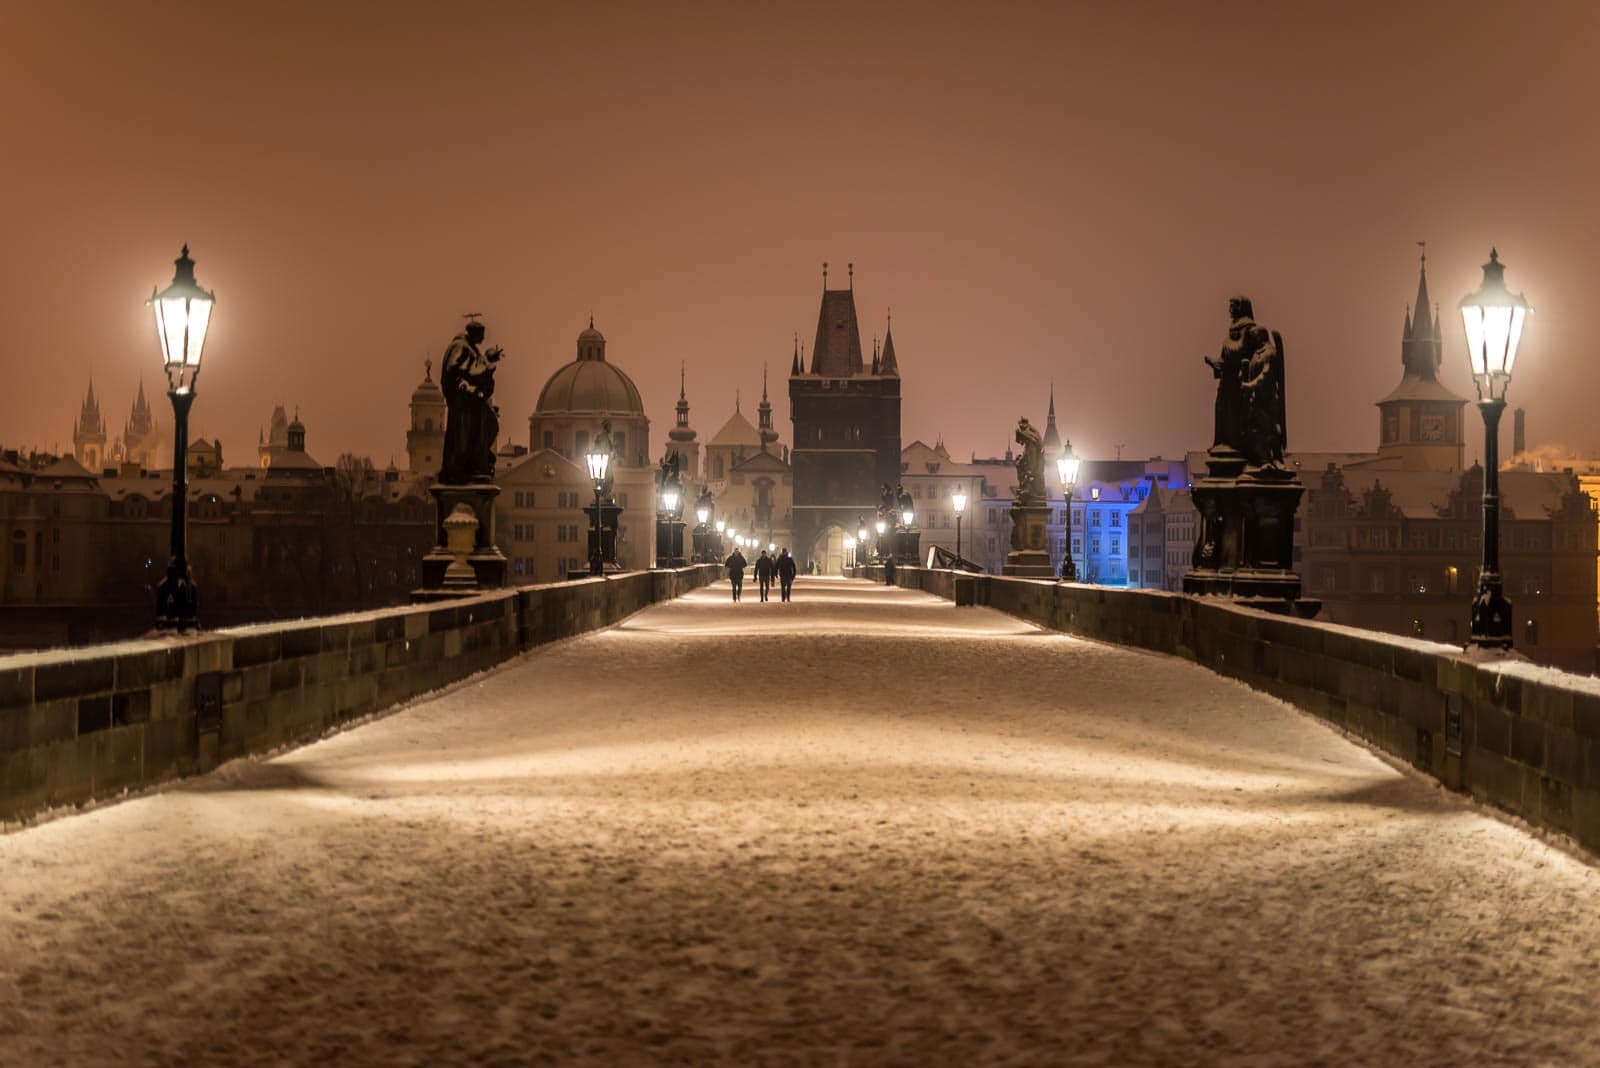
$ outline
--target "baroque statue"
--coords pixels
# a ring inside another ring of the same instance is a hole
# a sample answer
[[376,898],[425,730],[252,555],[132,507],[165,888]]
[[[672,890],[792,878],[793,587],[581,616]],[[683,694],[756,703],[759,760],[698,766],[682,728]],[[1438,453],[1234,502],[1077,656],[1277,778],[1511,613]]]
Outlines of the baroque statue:
[[1276,469],[1283,464],[1286,439],[1286,425],[1282,337],[1277,331],[1269,331],[1254,320],[1252,301],[1238,295],[1229,301],[1229,326],[1218,356],[1204,358],[1218,382],[1215,405],[1213,453],[1234,452],[1243,456],[1248,467]]
[[1043,467],[1044,460],[1042,439],[1038,431],[1025,416],[1019,420],[1014,436],[1015,440],[1022,448],[1015,460],[1017,475],[1016,501],[1020,504],[1040,504],[1047,498]]
[[495,461],[494,449],[499,427],[497,407],[492,404],[496,369],[503,352],[499,347],[481,348],[485,333],[484,325],[473,315],[469,317],[465,329],[452,340],[442,360],[440,386],[446,401],[447,413],[440,482],[450,485],[493,482]]

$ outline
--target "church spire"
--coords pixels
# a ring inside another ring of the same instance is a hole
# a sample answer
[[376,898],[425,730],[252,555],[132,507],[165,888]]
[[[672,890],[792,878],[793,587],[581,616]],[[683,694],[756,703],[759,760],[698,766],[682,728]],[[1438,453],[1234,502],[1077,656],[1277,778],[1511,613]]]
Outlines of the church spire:
[[1402,344],[1402,360],[1406,375],[1426,379],[1435,379],[1442,359],[1441,333],[1435,315],[1431,314],[1431,303],[1427,287],[1425,242],[1418,242],[1423,249],[1419,262],[1419,278],[1416,303],[1408,310]]
[[686,364],[680,364],[680,395],[676,406],[677,422],[678,427],[686,427],[688,423],[689,406],[686,397]]
[[1047,457],[1053,458],[1054,454],[1059,450],[1062,444],[1057,426],[1053,392],[1053,379],[1050,386],[1046,431],[1043,437],[1042,443],[1047,452]]
[[764,362],[763,367],[763,379],[762,398],[758,408],[758,429],[762,451],[770,451],[770,446],[776,442],[778,437],[777,433],[773,427],[773,419],[772,406],[768,398],[767,377],[767,368]]
[[794,333],[794,344],[791,377],[798,377],[803,373],[798,338],[798,332]]

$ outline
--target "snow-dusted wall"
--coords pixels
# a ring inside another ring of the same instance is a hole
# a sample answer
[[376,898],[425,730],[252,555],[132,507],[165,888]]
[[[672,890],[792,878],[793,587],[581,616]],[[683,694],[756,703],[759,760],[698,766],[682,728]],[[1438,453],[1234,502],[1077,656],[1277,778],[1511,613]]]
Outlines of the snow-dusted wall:
[[607,626],[657,601],[668,600],[718,578],[720,566],[702,565],[675,571],[632,572],[602,579],[501,590],[457,601],[244,627],[190,636],[0,657],[0,820],[19,819],[49,807],[75,804],[211,769],[217,762],[317,737],[342,723],[454,682],[542,643]]
[[[1458,789],[1556,832],[1571,835],[1586,848],[1600,854],[1600,680],[1516,661],[1474,661],[1457,647],[1241,608],[1222,600],[1169,593],[953,573],[898,567],[895,584],[994,608],[1055,630],[1184,657],[1325,718]],[[862,569],[858,574],[882,582],[881,568]]]

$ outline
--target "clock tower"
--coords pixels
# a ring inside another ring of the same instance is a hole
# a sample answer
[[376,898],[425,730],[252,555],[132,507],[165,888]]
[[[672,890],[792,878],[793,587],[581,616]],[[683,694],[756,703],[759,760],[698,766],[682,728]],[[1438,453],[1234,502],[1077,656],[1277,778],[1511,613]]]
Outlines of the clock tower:
[[1402,343],[1403,376],[1398,386],[1378,404],[1380,418],[1379,457],[1397,459],[1402,470],[1456,471],[1462,468],[1464,443],[1463,410],[1468,402],[1439,383],[1437,373],[1442,359],[1440,326],[1437,307],[1430,308],[1424,253],[1420,271],[1416,308],[1407,310]]

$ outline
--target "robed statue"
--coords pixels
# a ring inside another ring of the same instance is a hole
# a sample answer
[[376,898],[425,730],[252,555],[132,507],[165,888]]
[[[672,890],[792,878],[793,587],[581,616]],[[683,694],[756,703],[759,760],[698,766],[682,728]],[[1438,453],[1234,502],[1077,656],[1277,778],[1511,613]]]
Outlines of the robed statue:
[[660,461],[657,476],[658,497],[668,489],[678,494],[677,502],[670,518],[676,519],[681,515],[684,504],[682,497],[679,454],[674,450],[669,450]]
[[1016,500],[1023,505],[1044,502],[1046,495],[1043,466],[1044,460],[1042,439],[1038,431],[1025,416],[1019,419],[1014,436],[1016,442],[1023,447],[1015,459],[1017,474]]
[[496,367],[503,354],[499,347],[482,348],[485,332],[484,324],[470,316],[464,330],[453,339],[443,358],[440,384],[446,403],[447,413],[440,481],[448,485],[493,482],[495,460],[494,449],[498,434],[498,410],[492,403]]
[[1218,356],[1205,358],[1218,383],[1215,405],[1213,453],[1230,451],[1242,454],[1248,467],[1278,467],[1283,463],[1286,435],[1282,337],[1277,331],[1269,331],[1254,320],[1250,298],[1239,296],[1229,300],[1229,326]]

